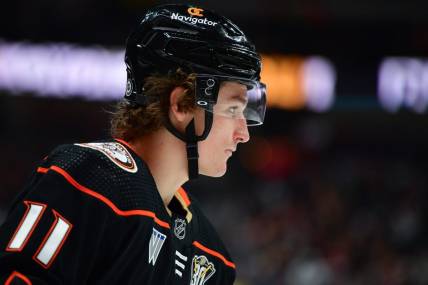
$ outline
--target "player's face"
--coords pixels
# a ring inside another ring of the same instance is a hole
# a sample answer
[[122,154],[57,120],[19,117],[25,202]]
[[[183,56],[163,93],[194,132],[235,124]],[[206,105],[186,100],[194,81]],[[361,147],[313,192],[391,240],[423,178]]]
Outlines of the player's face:
[[[224,175],[227,169],[227,161],[236,149],[238,144],[247,142],[249,139],[249,134],[246,121],[243,115],[243,111],[246,105],[246,87],[236,82],[226,82],[222,84],[219,93],[217,103],[214,107],[213,123],[212,128],[207,138],[198,144],[199,156],[199,171],[201,174],[213,177],[219,177]],[[203,122],[203,111],[198,111],[196,122]],[[203,128],[201,123],[197,123],[196,128],[200,130]]]

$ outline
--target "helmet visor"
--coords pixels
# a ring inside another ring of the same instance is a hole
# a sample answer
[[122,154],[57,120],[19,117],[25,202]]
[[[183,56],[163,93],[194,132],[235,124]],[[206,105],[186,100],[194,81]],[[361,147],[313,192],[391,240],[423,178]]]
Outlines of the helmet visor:
[[266,85],[256,80],[251,80],[235,77],[229,77],[206,75],[208,76],[197,76],[197,105],[214,114],[232,119],[245,119],[248,126],[254,126],[263,124],[266,107]]

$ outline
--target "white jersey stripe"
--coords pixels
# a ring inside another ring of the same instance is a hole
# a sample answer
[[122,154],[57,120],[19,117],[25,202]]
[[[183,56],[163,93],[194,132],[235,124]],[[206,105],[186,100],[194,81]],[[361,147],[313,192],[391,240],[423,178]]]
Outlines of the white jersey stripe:
[[175,263],[176,265],[184,270],[185,266],[184,264],[177,260],[175,260]]
[[187,261],[187,257],[182,254],[178,251],[176,250],[175,254],[180,258],[185,261]]

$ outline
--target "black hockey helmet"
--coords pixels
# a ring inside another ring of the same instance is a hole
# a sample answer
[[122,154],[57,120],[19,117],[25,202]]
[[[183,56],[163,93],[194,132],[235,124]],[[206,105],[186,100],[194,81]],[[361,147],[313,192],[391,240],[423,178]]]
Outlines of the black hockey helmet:
[[193,120],[186,129],[186,134],[181,133],[168,121],[166,125],[167,129],[179,138],[187,143],[189,163],[189,177],[195,177],[195,169],[190,169],[190,162],[197,163],[197,142],[206,138],[211,128],[212,122],[212,117],[221,83],[227,81],[236,81],[247,87],[246,98],[247,104],[241,115],[247,120],[248,125],[258,125],[263,123],[266,106],[265,85],[259,82],[260,76],[261,62],[254,46],[237,26],[228,19],[214,12],[190,5],[178,4],[169,4],[156,7],[147,11],[140,23],[127,39],[125,61],[127,68],[127,85],[125,98],[134,104],[143,105],[152,102],[153,98],[147,98],[144,93],[144,82],[147,77],[155,74],[166,75],[180,68],[187,73],[196,75],[195,98],[196,104],[205,110],[205,130],[201,136],[195,136]]

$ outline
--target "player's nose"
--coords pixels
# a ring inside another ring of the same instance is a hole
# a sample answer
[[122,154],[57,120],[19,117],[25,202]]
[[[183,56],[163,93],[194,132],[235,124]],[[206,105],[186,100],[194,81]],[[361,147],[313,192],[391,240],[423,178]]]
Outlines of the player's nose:
[[238,120],[237,121],[237,127],[234,134],[234,141],[237,143],[245,143],[249,141],[250,137],[246,120],[244,119],[240,119]]

